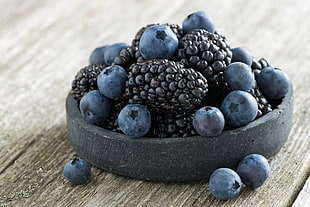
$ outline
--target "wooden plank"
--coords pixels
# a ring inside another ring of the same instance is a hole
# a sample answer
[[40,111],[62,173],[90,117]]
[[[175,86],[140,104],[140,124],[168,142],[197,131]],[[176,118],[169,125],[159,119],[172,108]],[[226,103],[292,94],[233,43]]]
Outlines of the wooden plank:
[[293,206],[294,207],[308,206],[310,203],[310,179],[309,176],[303,188],[298,195],[297,199],[294,201]]
[[[0,92],[1,101],[0,112],[0,206],[210,206],[290,206],[297,197],[296,205],[304,203],[303,194],[308,185],[299,193],[309,174],[310,159],[309,148],[309,113],[310,95],[308,91],[310,84],[309,59],[310,51],[308,29],[310,23],[306,21],[310,7],[309,3],[300,0],[294,1],[258,1],[210,1],[202,4],[200,0],[184,1],[156,1],[156,5],[151,1],[124,1],[120,4],[113,1],[90,2],[81,0],[72,1],[33,1],[5,0],[0,2],[0,51],[2,55],[0,63],[0,83],[4,83]],[[190,183],[159,183],[140,181],[108,173],[94,167],[90,183],[79,186],[71,186],[63,178],[62,169],[65,162],[75,156],[68,140],[66,129],[64,102],[72,80],[78,69],[86,65],[89,55],[93,48],[105,44],[117,42],[130,42],[136,32],[140,27],[150,23],[162,22],[181,23],[187,14],[197,10],[205,10],[214,18],[218,30],[228,37],[233,46],[244,46],[250,48],[259,56],[263,56],[288,73],[294,85],[295,93],[295,106],[293,127],[288,141],[278,154],[270,160],[272,172],[267,182],[260,188],[254,191],[244,188],[240,196],[225,202],[217,200],[210,194],[206,181]]]

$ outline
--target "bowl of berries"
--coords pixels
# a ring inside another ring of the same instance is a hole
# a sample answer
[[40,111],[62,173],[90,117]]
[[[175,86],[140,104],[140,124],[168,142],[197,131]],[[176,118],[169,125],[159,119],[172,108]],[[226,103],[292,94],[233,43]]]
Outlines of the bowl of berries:
[[216,31],[212,19],[205,13],[200,11],[187,16],[182,23],[182,27],[175,24],[150,24],[140,29],[130,45],[123,43],[117,43],[96,48],[90,55],[89,64],[78,71],[72,83],[71,90],[66,99],[67,126],[69,139],[76,153],[93,165],[109,172],[143,180],[180,182],[207,179],[214,170],[222,167],[235,168],[241,159],[250,154],[260,154],[268,158],[276,154],[286,142],[291,128],[293,109],[293,88],[287,75],[281,70],[273,66],[264,58],[259,59],[248,49],[241,47],[231,48],[228,39]]

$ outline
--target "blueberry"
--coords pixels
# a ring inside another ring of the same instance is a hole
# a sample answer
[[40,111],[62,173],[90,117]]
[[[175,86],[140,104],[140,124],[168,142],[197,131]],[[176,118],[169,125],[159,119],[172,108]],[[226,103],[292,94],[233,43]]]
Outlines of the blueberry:
[[205,106],[196,111],[193,118],[193,125],[196,131],[196,132],[202,136],[217,136],[221,134],[224,128],[225,124],[225,122],[224,117],[222,113],[218,108],[209,106]]
[[108,47],[108,45],[105,45],[94,49],[90,56],[89,61],[90,66],[92,64],[106,64],[105,60],[104,59],[105,52]]
[[278,69],[271,67],[265,67],[259,74],[257,78],[258,85],[266,99],[269,100],[277,100],[282,98],[285,96],[289,89],[290,83],[290,81],[286,73]]
[[120,54],[120,51],[124,48],[129,47],[129,45],[125,43],[116,43],[114,44],[113,44],[107,47],[106,51],[105,49],[104,57],[104,61],[106,65],[111,65],[113,62],[115,57]]
[[71,160],[66,163],[64,167],[64,171],[63,171],[65,179],[67,179],[71,184],[76,185],[82,184],[86,183],[89,179],[91,175],[91,168],[89,164],[84,160],[79,158],[74,158],[76,159]]
[[146,134],[149,130],[151,125],[151,116],[146,106],[138,104],[128,104],[121,110],[118,116],[118,124],[123,133],[131,137],[141,137]]
[[209,188],[213,196],[219,199],[223,200],[227,200],[234,197],[239,194],[242,187],[242,183],[240,178],[238,174],[234,171],[228,168],[219,168],[212,173],[209,180]]
[[139,48],[140,52],[143,57],[144,58],[148,60],[151,59],[168,59],[172,57],[175,53],[178,47],[179,42],[177,37],[175,33],[168,26],[164,25],[155,25],[150,27],[142,34],[139,45]]
[[98,90],[93,90],[84,95],[81,100],[79,105],[82,117],[88,122],[92,124],[100,124],[104,122],[109,116],[111,107],[111,103],[109,99],[101,94]]
[[221,110],[224,115],[226,124],[229,126],[234,127],[238,127],[246,125],[255,119],[256,116],[258,111],[258,106],[256,101],[254,97],[249,93],[244,91],[236,90],[231,92],[230,92],[224,99],[221,104]]
[[253,54],[250,53],[249,50],[241,47],[236,47],[238,48],[233,48],[231,49],[232,53],[232,58],[231,62],[242,62],[250,66],[252,65]]
[[264,156],[257,154],[251,154],[242,159],[237,168],[237,172],[241,178],[243,183],[253,189],[260,187],[270,175],[270,167],[267,160]]
[[124,91],[126,83],[127,78],[125,69],[120,66],[116,65],[112,65],[103,69],[100,73],[97,78],[97,85],[100,92],[101,93],[105,96],[111,99],[114,99],[122,95]]
[[196,12],[191,14],[187,16],[187,18],[183,20],[182,26],[185,33],[188,33],[196,29],[204,29],[209,32],[213,33],[215,32],[215,28],[213,20],[203,11],[198,11]]
[[253,50],[246,48],[242,48],[247,51],[250,56],[252,61],[251,60],[252,64],[254,59],[257,60],[257,57]]
[[232,90],[240,90],[247,91],[254,87],[255,83],[255,76],[251,69],[251,67],[241,62],[236,62],[228,65],[224,71],[224,78],[227,83]]

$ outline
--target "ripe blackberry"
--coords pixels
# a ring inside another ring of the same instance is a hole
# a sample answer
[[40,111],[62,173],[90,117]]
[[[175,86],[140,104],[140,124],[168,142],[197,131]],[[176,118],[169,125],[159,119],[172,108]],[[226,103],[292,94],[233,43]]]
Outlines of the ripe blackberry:
[[256,118],[256,119],[272,111],[272,107],[263,95],[259,88],[258,87],[256,83],[256,86],[248,91],[255,99],[258,105],[258,112]]
[[110,117],[103,123],[102,127],[111,131],[122,133],[118,125],[117,119],[118,119],[119,112],[120,112],[122,108],[126,106],[128,102],[126,98],[123,96],[119,98],[118,98],[115,100],[113,100],[112,106],[110,114]]
[[251,68],[255,75],[256,78],[257,76],[260,72],[263,69],[272,65],[264,58],[259,58],[261,59],[256,60],[258,59],[253,59],[252,62]]
[[[159,25],[159,23],[155,24],[150,24],[141,28],[136,34],[134,40],[133,38],[132,43],[130,47],[124,48],[121,50],[120,55],[115,57],[114,62],[114,64],[120,65],[121,66],[128,70],[131,64],[144,61],[144,59],[140,53],[139,49],[139,45],[141,37],[144,31],[150,27],[155,25]],[[167,23],[163,25],[169,26],[171,30],[175,33],[178,39],[180,39],[183,35],[184,34],[182,29],[179,25]]]
[[220,72],[217,76],[217,85],[214,87],[209,87],[208,92],[204,101],[204,104],[202,105],[214,106],[218,108],[219,108],[223,100],[228,94],[228,93],[232,91],[227,82],[225,80],[224,82],[223,72]]
[[171,137],[187,137],[197,135],[192,123],[193,117],[193,112],[189,112],[191,113],[187,113],[175,115],[170,113],[164,114],[152,113],[152,125],[150,130],[148,134],[148,136],[153,137],[158,137],[162,138]]
[[136,63],[131,66],[126,83],[125,96],[127,97],[130,104],[143,104],[151,106],[158,112],[180,113],[192,109],[201,104],[202,100],[205,98],[208,88],[207,80],[198,72],[190,68],[184,68],[183,64],[165,59],[160,59],[156,60],[151,60],[140,63]]
[[190,67],[202,73],[203,76],[207,79],[208,83],[210,89],[216,87],[221,84],[221,80],[220,75],[224,70],[231,62],[232,54],[229,44],[228,40],[223,36],[217,33],[210,33],[203,29],[196,29],[182,37],[179,43],[179,48],[176,55],[177,60],[181,61],[186,67]]
[[98,64],[100,65],[90,65],[83,68],[76,74],[75,78],[72,82],[71,87],[72,87],[71,94],[76,100],[80,100],[87,92],[98,89],[97,84],[97,77],[101,71],[105,68],[105,65]]
[[114,60],[113,64],[119,65],[123,67],[126,71],[129,71],[130,66],[134,63],[142,61],[140,59],[141,59],[143,59],[141,55],[139,53],[140,60],[137,56],[136,55],[138,48],[131,46],[128,47],[124,48],[121,50],[119,55],[114,58]]

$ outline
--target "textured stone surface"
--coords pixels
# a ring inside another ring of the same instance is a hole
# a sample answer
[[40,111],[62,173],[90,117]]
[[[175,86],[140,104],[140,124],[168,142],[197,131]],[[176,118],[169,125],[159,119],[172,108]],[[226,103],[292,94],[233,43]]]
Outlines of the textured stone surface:
[[94,165],[110,172],[139,179],[157,181],[189,181],[207,179],[214,170],[220,167],[224,167],[235,168],[239,161],[248,154],[255,153],[261,154],[268,158],[277,153],[287,140],[291,128],[293,108],[293,95],[292,88],[277,109],[244,127],[232,130],[225,131],[218,137],[207,138],[199,136],[184,138],[131,138],[126,135],[109,131],[97,126],[89,124],[83,120],[78,109],[76,101],[68,95],[66,105],[68,134],[72,145],[78,155],[86,159]]

